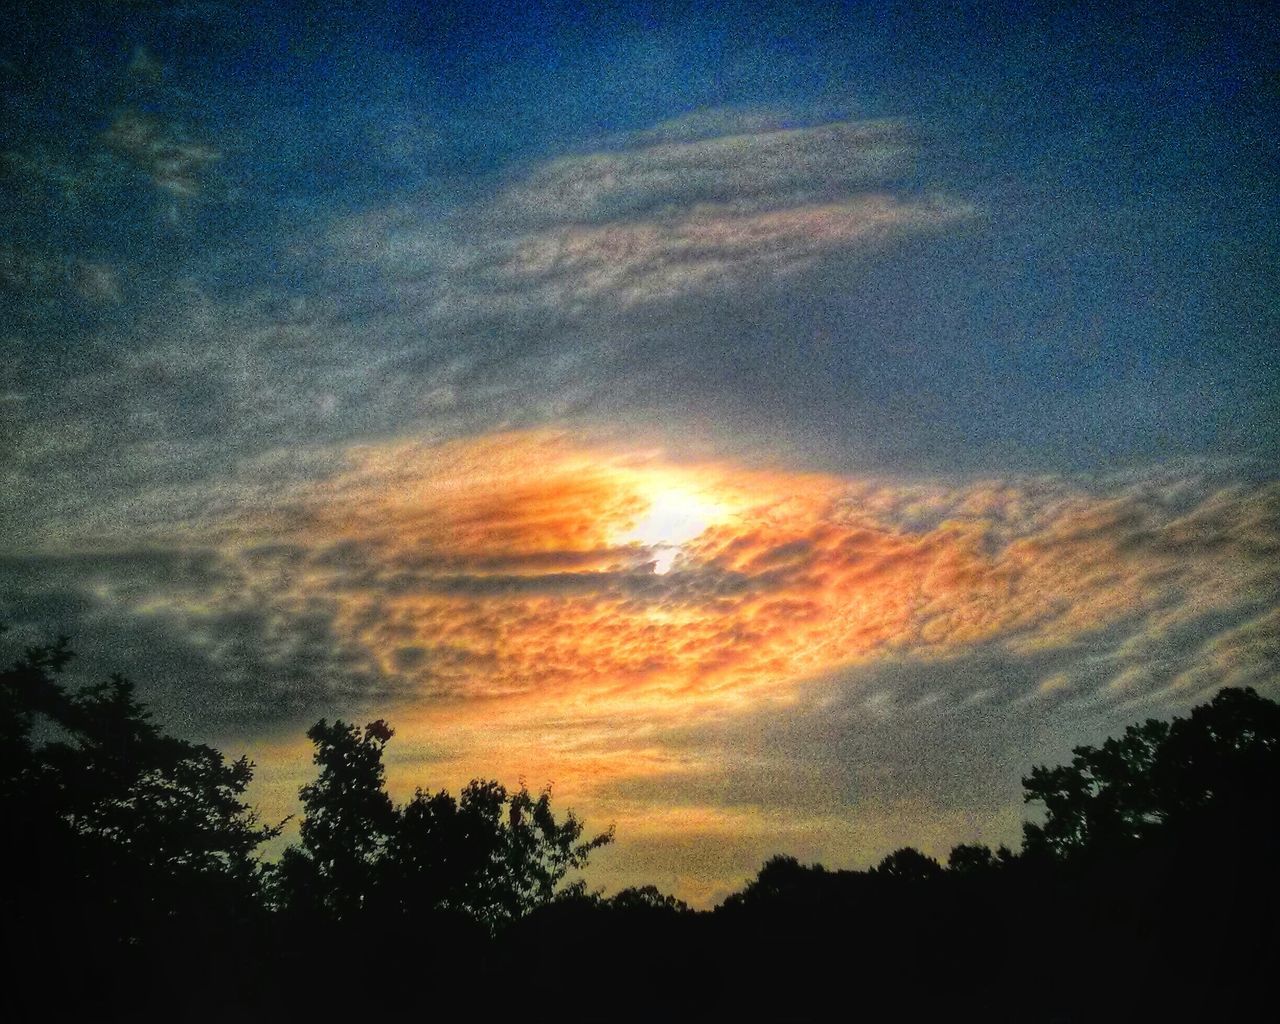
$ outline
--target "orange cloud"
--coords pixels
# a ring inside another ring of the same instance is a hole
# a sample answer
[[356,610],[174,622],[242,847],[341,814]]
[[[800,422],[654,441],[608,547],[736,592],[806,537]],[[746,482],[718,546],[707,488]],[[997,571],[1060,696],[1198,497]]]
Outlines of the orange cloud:
[[[560,433],[508,433],[435,444],[402,441],[351,447],[316,461],[328,470],[306,481],[222,488],[216,504],[191,494],[174,507],[196,510],[188,521],[170,518],[145,545],[132,525],[126,550],[64,557],[66,571],[158,635],[186,637],[217,666],[250,666],[212,681],[203,699],[310,715],[389,717],[398,729],[389,779],[401,799],[417,785],[455,787],[476,776],[553,781],[565,804],[637,838],[610,877],[638,881],[661,851],[689,859],[695,834],[716,837],[724,864],[676,881],[686,895],[708,894],[782,844],[830,859],[883,855],[893,837],[935,836],[934,850],[966,835],[1016,839],[1016,774],[1034,755],[1031,738],[1001,736],[999,723],[1061,713],[1079,720],[1114,709],[1183,707],[1221,684],[1264,686],[1273,675],[1280,625],[1280,484],[1229,482],[1206,472],[1134,474],[1085,483],[1055,476],[987,481],[864,479],[669,460],[659,451],[602,446]],[[1025,744],[992,758],[992,773],[1013,765],[1000,809],[989,795],[946,792],[935,807],[889,777],[882,792],[875,772],[924,772],[963,716],[997,743]],[[287,810],[308,766],[297,741],[259,751],[266,808]],[[934,707],[928,753],[902,755],[891,743],[909,743]],[[769,725],[800,723],[776,747],[744,750]],[[866,788],[880,808],[872,815],[861,796],[856,823],[844,823],[849,787]],[[839,746],[851,728],[859,747]]]
[[[625,452],[576,443],[561,434],[502,434],[433,446],[405,442],[350,450],[346,470],[289,496],[269,523],[275,541],[293,543],[287,581],[277,568],[256,570],[283,605],[333,600],[338,631],[368,652],[384,674],[404,679],[425,713],[493,717],[509,704],[544,715],[550,707],[686,715],[694,705],[746,707],[759,692],[785,692],[799,680],[882,654],[937,658],[990,642],[1022,654],[1077,643],[1123,620],[1169,607],[1173,619],[1265,594],[1276,583],[1272,563],[1258,554],[1277,501],[1275,488],[1228,494],[1209,491],[1194,508],[1175,511],[1168,487],[1147,482],[1094,493],[1059,479],[976,483],[865,481],[710,464],[670,464],[657,452]],[[1062,678],[1044,692],[1070,692]]]

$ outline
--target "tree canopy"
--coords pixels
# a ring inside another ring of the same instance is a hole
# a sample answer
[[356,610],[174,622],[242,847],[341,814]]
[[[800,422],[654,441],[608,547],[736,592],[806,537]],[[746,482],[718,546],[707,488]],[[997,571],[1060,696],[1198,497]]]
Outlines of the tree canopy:
[[1099,852],[1190,829],[1247,828],[1275,823],[1275,794],[1280,783],[1280,706],[1249,689],[1222,688],[1209,703],[1194,708],[1188,718],[1175,717],[1169,722],[1153,719],[1127,727],[1122,736],[1108,739],[1099,746],[1076,746],[1071,764],[1053,767],[1036,766],[1023,781],[1026,801],[1044,804],[1044,822],[1024,824],[1024,850],[1030,855],[1062,859]]
[[301,844],[287,849],[277,870],[279,895],[284,906],[323,912],[338,918],[364,911],[398,915],[438,912],[462,913],[491,928],[518,918],[562,895],[569,871],[586,866],[591,852],[612,841],[612,830],[584,839],[584,826],[571,811],[559,821],[552,809],[550,788],[534,796],[523,784],[513,792],[494,780],[472,780],[456,798],[446,791],[430,792],[420,789],[401,807],[394,806],[386,791],[382,756],[394,732],[381,720],[360,728],[338,721],[331,725],[322,720],[309,731],[320,773],[316,781],[302,787]]
[[[72,656],[64,639],[53,644],[29,648],[20,660],[0,673],[0,736],[4,739],[0,799],[17,841],[13,852],[27,861],[29,887],[21,893],[9,888],[14,900],[48,899],[55,888],[64,899],[71,886],[80,901],[101,902],[110,909],[120,931],[131,934],[139,928],[183,914],[203,914],[205,903],[246,908],[256,902],[260,873],[256,850],[280,829],[261,823],[244,798],[254,770],[247,757],[228,762],[221,751],[164,734],[134,695],[132,683],[119,676],[74,692],[62,687],[57,677]],[[32,737],[40,724],[52,738],[38,743]]]

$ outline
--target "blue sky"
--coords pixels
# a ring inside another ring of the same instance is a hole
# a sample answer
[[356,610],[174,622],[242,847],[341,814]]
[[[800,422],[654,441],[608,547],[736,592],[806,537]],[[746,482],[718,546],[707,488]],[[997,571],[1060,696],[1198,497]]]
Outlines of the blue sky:
[[[670,13],[528,5],[435,9],[393,3],[318,15],[306,5],[227,9],[212,5],[77,5],[10,39],[12,135],[91,184],[89,197],[12,210],[13,238],[64,261],[72,253],[133,265],[120,290],[125,306],[146,305],[158,287],[192,277],[214,292],[333,288],[333,267],[318,271],[297,256],[329,218],[424,199],[445,214],[475,202],[540,161],[611,145],[663,122],[728,109],[796,126],[843,119],[895,118],[913,138],[913,157],[880,183],[908,194],[944,193],[975,208],[967,229],[915,242],[852,274],[815,275],[781,302],[745,315],[735,366],[709,380],[707,366],[672,366],[673,374],[718,390],[733,429],[762,430],[747,409],[765,389],[771,428],[797,432],[797,447],[870,448],[869,459],[934,470],[948,465],[1094,468],[1184,454],[1275,453],[1275,201],[1270,146],[1276,127],[1273,28],[1256,14],[1205,15],[1175,10],[1062,11],[897,5],[801,6],[770,17],[697,5]],[[220,153],[202,169],[198,196],[173,198],[136,180],[147,168],[103,167],[100,139],[114,112],[131,105]],[[77,348],[76,330],[122,312],[78,309],[53,344]],[[866,420],[888,408],[896,424],[886,437],[867,437]],[[690,415],[676,387],[670,410],[642,408],[644,415]]]

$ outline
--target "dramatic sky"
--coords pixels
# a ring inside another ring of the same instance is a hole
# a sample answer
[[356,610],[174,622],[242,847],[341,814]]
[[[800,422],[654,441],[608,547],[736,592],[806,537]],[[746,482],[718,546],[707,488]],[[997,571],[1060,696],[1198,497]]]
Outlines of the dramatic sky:
[[619,834],[588,875],[600,887],[650,882],[705,906],[740,884],[773,852],[861,868],[906,842],[942,856],[957,841],[1018,842],[1021,774],[1142,717],[1181,712],[1224,685],[1253,685],[1276,697],[1280,634],[1280,200],[1280,33],[1261,5],[1109,5],[790,4],[780,7],[521,4],[83,2],[10,12],[0,44],[0,611],[6,648],[67,632],[79,653],[74,680],[128,673],[168,728],[258,762],[254,795],[268,815],[287,815],[311,769],[303,730],[319,716],[391,720],[390,781],[396,797],[481,776],[555,786],[556,802]]

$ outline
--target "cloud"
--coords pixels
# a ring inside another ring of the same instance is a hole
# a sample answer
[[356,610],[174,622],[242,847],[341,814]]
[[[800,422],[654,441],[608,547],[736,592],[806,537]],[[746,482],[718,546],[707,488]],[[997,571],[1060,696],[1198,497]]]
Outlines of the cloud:
[[20,303],[31,303],[39,307],[49,307],[73,297],[90,304],[119,304],[123,298],[119,269],[108,263],[60,257],[44,247],[9,244],[0,246],[0,292],[7,292]]
[[394,702],[395,679],[382,677],[365,650],[334,632],[336,603],[316,592],[294,601],[279,586],[267,593],[251,580],[246,562],[214,550],[145,547],[80,553],[10,555],[0,559],[0,621],[16,627],[8,645],[43,641],[57,634],[71,634],[78,657],[69,675],[73,685],[96,680],[115,670],[134,678],[162,721],[184,734],[206,739],[286,728],[301,729],[335,704],[351,709]]
[[527,178],[513,183],[495,200],[493,215],[532,224],[597,223],[689,210],[703,204],[736,203],[742,208],[758,210],[823,202],[885,181],[906,168],[913,144],[903,123],[896,121],[845,122],[790,129],[725,124],[708,115],[699,127],[729,128],[731,133],[639,146],[627,150],[564,157],[534,169]]
[[[877,480],[747,469],[725,463],[673,465],[654,452],[582,447],[563,434],[518,433],[429,445],[413,442],[348,447],[314,464],[324,471],[272,484],[269,463],[238,493],[198,482],[168,491],[166,507],[141,507],[138,518],[117,520],[116,540],[103,531],[80,568],[86,590],[146,616],[158,608],[196,634],[243,614],[258,617],[268,662],[285,664],[295,620],[319,629],[304,659],[322,701],[327,680],[349,677],[345,691],[405,695],[419,711],[438,705],[493,715],[496,703],[543,714],[553,701],[653,716],[686,715],[691,707],[741,708],[839,668],[891,657],[922,665],[993,645],[1015,660],[1055,660],[1016,697],[1080,702],[1201,697],[1220,678],[1263,680],[1274,622],[1260,616],[1280,598],[1277,484],[1224,484],[1212,475],[1078,483],[1064,477],[962,482]],[[186,585],[153,593],[135,568],[113,570],[112,551],[133,551],[141,534],[154,549],[216,551],[216,580],[177,570]],[[706,517],[691,539],[672,541],[667,573],[656,572],[664,537],[633,538],[652,505],[683,495]],[[1214,675],[1227,655],[1236,659],[1228,674]]]
[[627,308],[698,294],[732,292],[752,282],[793,271],[841,249],[877,244],[892,236],[932,229],[973,215],[973,206],[945,195],[894,194],[885,187],[911,160],[912,144],[901,122],[877,121],[838,123],[788,129],[756,125],[736,133],[556,158],[512,180],[494,196],[442,219],[439,209],[408,207],[362,215],[340,226],[329,238],[339,259],[355,258],[393,276],[401,296],[412,294],[425,312],[438,317],[519,315],[538,308],[569,316]]
[[149,177],[156,187],[179,197],[194,197],[200,193],[203,179],[211,166],[222,158],[222,152],[209,144],[188,138],[173,125],[139,110],[129,108],[118,113],[102,136],[103,145]]
[[[88,532],[117,519],[156,521],[172,496],[198,476],[208,483],[276,450],[282,460],[303,461],[361,438],[414,434],[432,440],[555,423],[632,425],[626,411],[660,394],[666,409],[650,422],[678,423],[683,402],[731,404],[740,390],[760,391],[751,374],[714,388],[703,378],[720,365],[774,367],[779,344],[766,316],[751,333],[717,321],[713,301],[747,315],[769,291],[847,256],[960,221],[971,212],[962,200],[894,187],[893,169],[912,163],[914,144],[902,123],[885,121],[787,127],[784,119],[747,112],[709,112],[697,122],[603,143],[599,150],[530,165],[473,200],[397,204],[332,222],[318,216],[323,241],[299,235],[289,270],[306,278],[306,290],[227,292],[199,275],[166,281],[167,251],[150,232],[130,242],[126,261],[93,252],[64,258],[56,245],[15,242],[0,255],[0,270],[25,313],[5,388],[57,412],[55,421],[17,430],[6,507],[21,534]],[[121,167],[145,174],[155,192],[201,191],[218,157],[216,148],[179,130],[177,113],[143,114],[126,106],[94,144],[116,155],[89,174],[97,190],[113,173],[116,191],[129,192]],[[53,338],[92,334],[95,340],[53,368],[46,355]],[[799,379],[768,370],[777,387]]]
[[[61,372],[83,369],[100,374],[106,367],[82,365],[99,352],[131,343],[140,312],[153,297],[158,283],[192,271],[192,228],[196,204],[208,215],[225,195],[215,184],[214,166],[224,157],[208,126],[207,105],[169,76],[143,47],[136,48],[131,64],[84,47],[55,55],[59,32],[27,39],[21,63],[0,67],[6,85],[6,129],[0,159],[0,293],[11,363],[41,378],[39,387],[49,388],[48,348],[66,349],[74,358],[56,361]],[[201,240],[211,241],[211,219],[206,218]],[[92,340],[113,336],[99,350]]]
[[[760,133],[780,131],[795,127],[797,120],[794,113],[780,108],[746,108],[726,106],[697,109],[667,120],[648,128],[622,133],[611,140],[615,144],[604,148],[642,148],[659,144],[695,142],[708,139],[756,135]],[[888,128],[893,122],[880,122]]]
[[679,220],[554,229],[524,240],[504,269],[511,277],[541,291],[546,300],[567,311],[583,309],[603,299],[625,306],[675,298],[688,293],[731,288],[755,277],[790,273],[841,247],[873,241],[894,232],[938,226],[963,214],[959,207],[942,203],[905,203],[883,196],[870,196],[835,204],[747,213],[703,206]]
[[40,252],[28,247],[10,244],[0,247],[0,288],[15,293],[46,292],[62,284],[67,275],[67,268],[50,254]]

